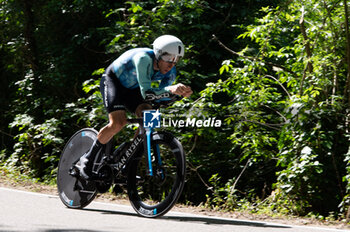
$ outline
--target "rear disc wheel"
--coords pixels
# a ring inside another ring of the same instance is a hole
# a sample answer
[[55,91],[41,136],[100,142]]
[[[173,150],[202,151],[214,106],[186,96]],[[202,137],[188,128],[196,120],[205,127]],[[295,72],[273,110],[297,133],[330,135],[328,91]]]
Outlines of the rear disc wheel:
[[61,155],[58,167],[57,184],[58,191],[60,199],[67,207],[72,208],[83,208],[89,204],[95,197],[97,193],[96,184],[92,181],[87,181],[80,177],[78,172],[74,166],[79,160],[82,155],[90,149],[93,143],[97,138],[97,131],[91,128],[87,128],[79,131],[74,134],[70,139],[66,145]]

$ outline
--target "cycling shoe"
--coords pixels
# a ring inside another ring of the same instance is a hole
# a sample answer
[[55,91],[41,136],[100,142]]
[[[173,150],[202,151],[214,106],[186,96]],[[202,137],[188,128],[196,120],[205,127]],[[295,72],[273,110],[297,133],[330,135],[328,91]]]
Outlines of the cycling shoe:
[[78,170],[79,170],[79,174],[83,179],[87,180],[91,180],[92,178],[92,163],[89,158],[87,158],[88,153],[85,153],[80,159],[78,163],[75,165]]

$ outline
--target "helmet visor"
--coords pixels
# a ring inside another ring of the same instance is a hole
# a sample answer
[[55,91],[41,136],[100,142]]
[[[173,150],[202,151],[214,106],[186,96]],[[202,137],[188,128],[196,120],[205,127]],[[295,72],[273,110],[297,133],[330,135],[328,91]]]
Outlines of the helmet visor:
[[172,63],[175,64],[180,60],[181,56],[179,56],[172,54],[164,53],[166,54],[161,55],[160,58],[161,59],[166,62],[168,63]]

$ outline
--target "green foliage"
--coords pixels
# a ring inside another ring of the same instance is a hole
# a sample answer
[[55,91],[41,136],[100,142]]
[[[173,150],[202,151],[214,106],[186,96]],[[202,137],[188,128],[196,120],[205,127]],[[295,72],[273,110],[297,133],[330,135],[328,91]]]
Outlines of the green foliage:
[[[344,43],[336,41],[344,41],[344,28],[338,26],[344,21],[343,4],[338,1],[325,1],[323,5],[313,1],[302,1],[275,8],[263,7],[264,16],[257,19],[255,24],[249,25],[238,38],[252,40],[242,51],[233,53],[238,57],[234,60],[225,61],[220,70],[221,74],[227,73],[225,81],[220,80],[209,85],[201,94],[209,102],[215,102],[215,94],[220,93],[235,97],[235,104],[227,106],[220,104],[217,108],[228,111],[230,116],[226,118],[227,124],[235,126],[228,137],[232,142],[233,146],[238,148],[242,158],[263,158],[276,160],[276,176],[273,193],[278,193],[278,200],[271,201],[269,197],[262,205],[273,206],[274,210],[301,215],[315,212],[325,215],[330,212],[345,212],[344,208],[338,209],[339,203],[343,207],[347,207],[348,197],[344,198],[344,182],[348,183],[348,176],[341,178],[348,170],[343,160],[347,150],[347,114],[348,103],[343,94],[347,92],[345,62],[340,51],[346,50]],[[229,201],[231,194],[228,187],[216,187],[226,192],[227,198],[220,196],[214,191],[212,201],[230,205]],[[239,186],[241,191],[246,189],[246,186]],[[227,182],[226,186],[233,186]]]
[[[64,141],[60,136],[61,136],[59,127],[61,123],[57,119],[53,118],[47,120],[41,124],[34,124],[34,118],[31,116],[26,114],[22,114],[16,116],[13,122],[9,126],[13,128],[18,128],[19,134],[14,137],[17,141],[14,147],[14,151],[10,157],[6,161],[6,165],[13,168],[18,167],[22,173],[26,173],[29,175],[43,175],[43,172],[48,172],[44,174],[51,176],[55,171],[58,159],[60,151]],[[49,166],[46,171],[41,168],[42,163],[48,163]]]
[[[85,124],[81,123],[75,127],[69,110],[64,110],[67,103],[83,97],[85,93],[81,88],[82,84],[98,66],[95,60],[107,56],[97,50],[103,48],[95,40],[102,41],[103,33],[97,29],[105,18],[101,11],[110,5],[100,0],[91,4],[83,1],[75,1],[71,3],[58,1],[49,1],[44,4],[32,1],[0,1],[0,17],[1,43],[0,47],[1,61],[1,113],[4,117],[1,124],[2,148],[7,148],[3,158],[6,164],[19,169],[31,176],[45,179],[54,178],[59,156],[64,144],[75,129]],[[94,119],[91,112],[90,120]]]
[[[240,209],[274,214],[319,215],[339,217],[347,215],[350,201],[349,114],[350,94],[349,64],[346,59],[347,43],[346,19],[344,1],[327,0],[320,2],[315,0],[291,1],[245,1],[163,0],[115,2],[103,0],[93,1],[49,1],[45,2],[0,0],[0,80],[2,88],[0,92],[0,112],[3,118],[0,123],[1,143],[0,162],[7,167],[40,179],[49,179],[54,177],[60,153],[65,143],[74,132],[83,127],[101,128],[107,121],[107,115],[103,107],[99,86],[99,79],[108,65],[123,52],[134,47],[150,47],[153,40],[161,34],[175,34],[186,44],[185,56],[178,65],[178,81],[190,85],[195,92],[190,99],[184,99],[166,112],[183,117],[214,118],[222,121],[221,128],[169,128],[181,140],[187,153],[188,166],[187,179],[182,201],[197,204],[205,202],[208,207],[230,210]],[[117,135],[117,144],[132,137],[132,125]]]

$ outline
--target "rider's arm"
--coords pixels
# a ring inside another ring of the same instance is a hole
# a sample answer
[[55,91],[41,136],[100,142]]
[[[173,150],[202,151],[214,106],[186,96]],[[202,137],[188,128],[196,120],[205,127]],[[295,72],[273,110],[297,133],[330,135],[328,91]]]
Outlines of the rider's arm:
[[171,91],[169,90],[169,86],[170,86],[175,82],[176,76],[176,67],[174,66],[166,75],[166,77],[162,79],[161,83],[159,85],[159,89],[164,89],[168,91]]
[[149,90],[153,91],[157,95],[161,94],[165,92],[169,92],[170,91],[165,88],[169,85],[170,80],[164,80],[160,83],[159,88],[152,88],[151,85],[151,78],[154,72],[153,69],[153,60],[151,57],[144,53],[139,53],[141,54],[138,54],[133,57],[133,61],[135,65],[137,78],[140,88],[142,96],[145,98],[145,92]]

